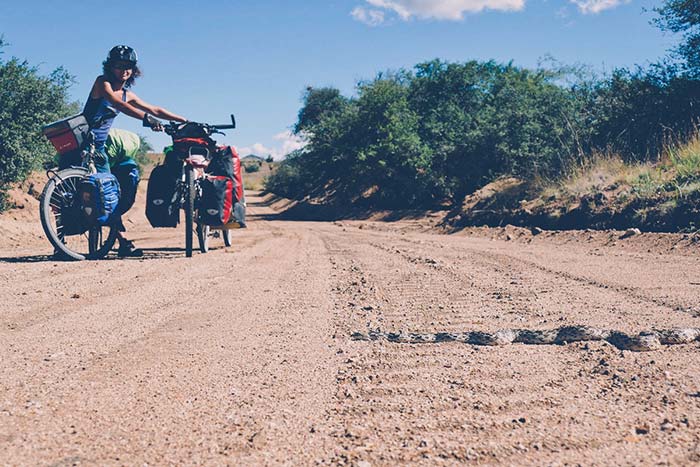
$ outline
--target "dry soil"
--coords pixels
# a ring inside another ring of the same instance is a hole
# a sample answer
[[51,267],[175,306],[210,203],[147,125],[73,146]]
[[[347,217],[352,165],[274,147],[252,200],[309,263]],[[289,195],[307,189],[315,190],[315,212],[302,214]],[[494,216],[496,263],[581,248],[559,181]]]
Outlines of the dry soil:
[[352,332],[372,330],[423,332],[550,328],[579,323],[629,332],[676,327],[700,327],[700,255],[693,237],[643,234],[620,240],[618,232],[545,232],[535,236],[521,229],[473,229],[448,236],[437,231],[435,218],[377,222],[311,222],[280,219],[269,199],[249,193],[250,228],[234,232],[234,246],[226,250],[221,239],[212,239],[213,251],[185,259],[183,230],[151,230],[138,203],[127,221],[130,237],[146,251],[143,259],[54,262],[39,227],[34,200],[0,218],[0,465],[444,465],[685,465],[700,462],[700,343],[641,353],[621,351],[604,342],[543,346],[474,347],[460,342],[415,345],[351,340]]

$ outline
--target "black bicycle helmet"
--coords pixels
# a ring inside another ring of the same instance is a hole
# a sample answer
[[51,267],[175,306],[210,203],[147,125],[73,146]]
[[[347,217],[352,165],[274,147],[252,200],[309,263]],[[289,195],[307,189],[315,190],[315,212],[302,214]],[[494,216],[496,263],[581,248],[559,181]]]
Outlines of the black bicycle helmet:
[[119,60],[131,62],[136,65],[138,57],[134,49],[128,46],[124,45],[117,45],[110,50],[108,57],[108,61],[115,61]]

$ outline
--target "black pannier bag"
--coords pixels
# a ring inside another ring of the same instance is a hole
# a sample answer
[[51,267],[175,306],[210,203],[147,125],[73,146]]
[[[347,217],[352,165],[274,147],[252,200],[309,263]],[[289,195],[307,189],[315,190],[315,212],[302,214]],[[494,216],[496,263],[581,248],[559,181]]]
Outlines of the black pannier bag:
[[63,197],[61,203],[60,214],[56,220],[59,234],[63,236],[79,235],[84,233],[88,230],[89,226],[86,220],[83,211],[80,195],[78,191],[66,193]]
[[207,168],[207,173],[217,176],[226,176],[236,181],[235,160],[237,156],[232,147],[223,147],[216,152],[211,159]]
[[168,227],[172,228],[177,226],[179,222],[179,203],[177,186],[181,173],[171,166],[165,165],[159,165],[152,170],[147,187],[147,195],[146,216],[152,227]]
[[216,176],[210,175],[201,180],[201,184],[202,192],[198,209],[199,221],[204,224],[216,227],[221,227],[227,224],[231,221],[233,216],[234,190],[234,183],[232,179],[226,176]]
[[90,129],[86,118],[80,114],[49,124],[43,128],[43,133],[50,141],[60,155],[82,148],[87,138]]

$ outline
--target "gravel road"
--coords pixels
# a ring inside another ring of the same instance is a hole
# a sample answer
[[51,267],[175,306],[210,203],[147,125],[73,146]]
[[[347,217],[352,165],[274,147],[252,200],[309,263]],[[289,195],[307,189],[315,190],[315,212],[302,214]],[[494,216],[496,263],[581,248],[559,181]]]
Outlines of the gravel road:
[[493,236],[493,231],[444,235],[413,219],[394,222],[309,222],[281,218],[265,197],[249,196],[250,229],[234,232],[234,246],[226,250],[221,239],[212,239],[213,251],[184,258],[182,230],[150,230],[138,204],[128,223],[130,236],[145,250],[145,258],[74,263],[51,261],[48,244],[34,231],[23,232],[10,218],[0,223],[0,233],[8,232],[0,253],[0,464],[5,465],[447,465],[685,465],[700,462],[700,342],[641,353],[621,351],[606,342],[478,347],[458,342],[417,344],[351,340],[352,333],[374,330],[428,333],[552,328],[569,325],[586,325],[633,333],[659,328],[700,327],[700,253],[694,248],[669,249],[649,235],[612,242],[602,234]]

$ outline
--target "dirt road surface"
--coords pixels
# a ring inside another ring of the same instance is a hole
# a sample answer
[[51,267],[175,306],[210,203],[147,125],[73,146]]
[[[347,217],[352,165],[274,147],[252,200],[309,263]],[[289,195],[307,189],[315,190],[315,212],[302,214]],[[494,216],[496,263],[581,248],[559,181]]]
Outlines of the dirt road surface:
[[36,221],[13,214],[0,220],[0,352],[0,464],[5,465],[454,465],[686,465],[700,462],[700,344],[678,345],[644,353],[621,351],[605,342],[477,347],[463,343],[399,344],[383,341],[354,341],[349,337],[356,331],[460,332],[508,328],[541,329],[583,324],[634,333],[655,328],[700,327],[700,254],[687,237],[640,235],[620,241],[614,233],[545,233],[535,236],[519,231],[480,230],[447,236],[418,221],[376,222],[311,222],[284,218],[261,196],[249,196],[250,229],[234,233],[234,246],[225,250],[221,239],[212,239],[213,251],[184,258],[182,229],[154,231],[147,226],[141,204],[129,218],[129,234],[146,253],[142,259],[71,263],[52,261]]

